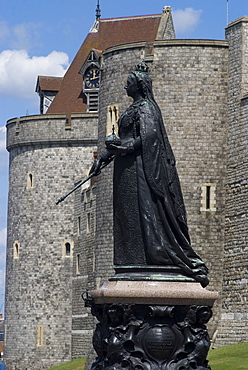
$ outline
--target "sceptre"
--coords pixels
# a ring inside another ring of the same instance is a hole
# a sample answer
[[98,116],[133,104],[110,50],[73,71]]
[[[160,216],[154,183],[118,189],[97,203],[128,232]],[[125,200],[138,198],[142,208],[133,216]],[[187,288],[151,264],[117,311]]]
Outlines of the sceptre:
[[99,172],[97,174],[93,173],[90,174],[85,178],[81,180],[77,183],[73,189],[72,189],[67,193],[63,196],[59,198],[56,202],[56,205],[63,201],[72,193],[93,177],[99,175],[102,169],[106,167],[114,158],[114,156],[112,157],[110,157],[107,162],[104,163],[100,168]]
[[[114,157],[114,155],[110,157],[109,156],[108,160],[103,163],[100,168],[98,173],[96,175],[94,172],[90,174],[85,178],[81,180],[77,183],[73,189],[72,189],[66,194],[60,198],[56,201],[56,205],[63,201],[72,193],[80,187],[86,182],[91,179],[91,178],[100,174],[102,169],[106,167],[107,165],[113,161]],[[119,136],[115,134],[114,129],[115,131],[115,128],[113,124],[112,130],[112,134],[108,136],[107,137],[105,140],[106,147],[109,147],[109,145],[114,144],[118,146],[119,145],[121,145],[121,142]]]

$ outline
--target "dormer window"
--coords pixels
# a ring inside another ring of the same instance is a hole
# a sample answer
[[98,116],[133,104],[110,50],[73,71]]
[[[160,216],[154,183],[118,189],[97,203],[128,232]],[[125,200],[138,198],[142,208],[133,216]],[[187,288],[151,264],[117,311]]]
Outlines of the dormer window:
[[100,81],[100,71],[98,67],[94,64],[92,64],[85,72],[83,77],[83,81],[84,87],[83,89],[85,94],[87,98],[87,112],[90,112],[94,113],[98,112],[98,96]]
[[100,84],[100,66],[99,59],[102,52],[98,50],[92,49],[89,55],[81,69],[79,73],[83,76],[83,91],[87,99],[87,112],[91,112],[94,113],[98,112],[98,96]]
[[45,114],[50,106],[55,97],[59,90],[62,83],[63,78],[61,77],[60,77],[39,76],[38,76],[36,88],[36,92],[39,94],[40,98],[40,114]]

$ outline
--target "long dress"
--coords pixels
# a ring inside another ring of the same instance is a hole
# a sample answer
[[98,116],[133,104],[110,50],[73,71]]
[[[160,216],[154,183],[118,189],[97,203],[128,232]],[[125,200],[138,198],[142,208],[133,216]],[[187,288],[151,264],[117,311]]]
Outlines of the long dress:
[[119,135],[123,147],[134,141],[136,150],[130,153],[116,155],[114,166],[114,265],[119,266],[135,266],[154,265],[175,266],[179,268],[187,275],[206,286],[208,282],[207,276],[207,269],[204,263],[191,247],[187,226],[185,209],[179,181],[175,165],[175,159],[165,131],[160,110],[155,101],[144,99],[132,104],[120,118],[118,123],[119,127]]

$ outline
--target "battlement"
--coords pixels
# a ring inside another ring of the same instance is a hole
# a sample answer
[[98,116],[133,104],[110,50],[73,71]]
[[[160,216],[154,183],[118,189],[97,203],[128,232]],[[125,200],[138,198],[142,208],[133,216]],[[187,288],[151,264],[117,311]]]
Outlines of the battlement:
[[240,23],[248,23],[248,16],[243,16],[231,22],[227,25],[226,30]]
[[98,114],[86,113],[74,113],[69,118],[64,114],[50,114],[26,116],[18,118],[14,118],[7,121],[7,150],[10,151],[16,147],[44,145],[88,145],[96,145],[97,141],[98,119]]

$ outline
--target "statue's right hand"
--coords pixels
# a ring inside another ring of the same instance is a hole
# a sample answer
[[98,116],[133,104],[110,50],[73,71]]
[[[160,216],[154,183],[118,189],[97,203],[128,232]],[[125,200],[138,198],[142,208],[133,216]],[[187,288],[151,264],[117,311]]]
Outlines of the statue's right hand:
[[102,161],[100,159],[96,159],[93,164],[90,170],[90,174],[89,172],[90,176],[92,173],[95,177],[96,176],[100,174],[100,169]]

